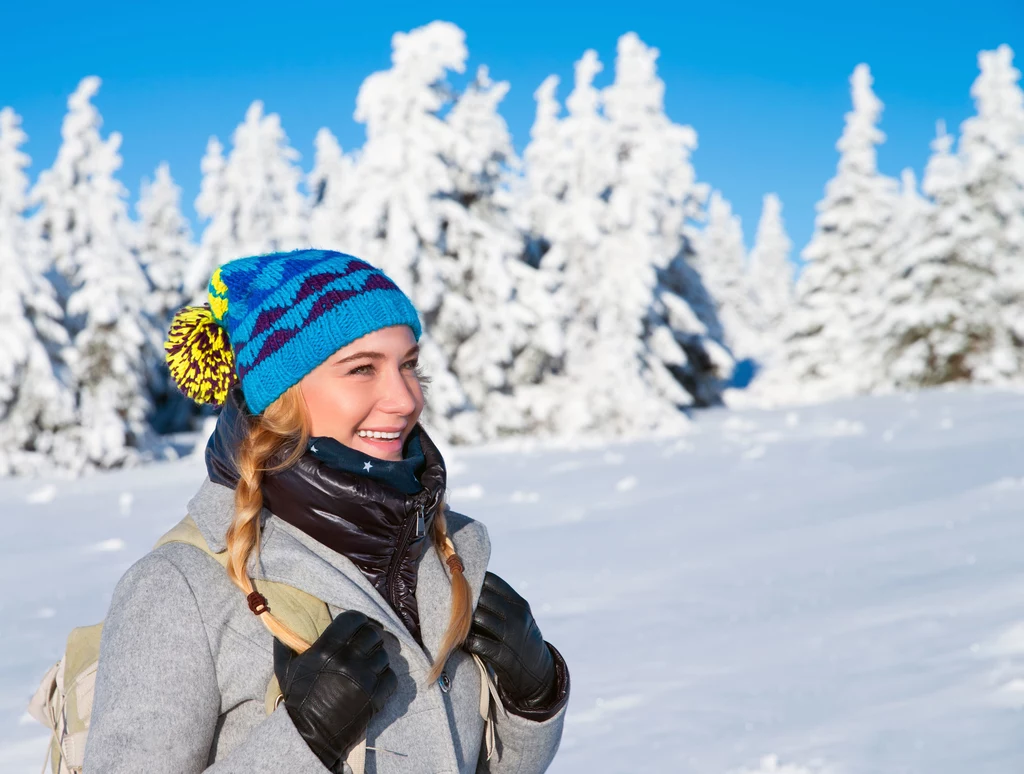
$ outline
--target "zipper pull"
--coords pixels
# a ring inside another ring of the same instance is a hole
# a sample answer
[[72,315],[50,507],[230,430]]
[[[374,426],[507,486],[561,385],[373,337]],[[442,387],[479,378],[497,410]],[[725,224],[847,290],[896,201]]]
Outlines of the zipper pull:
[[425,528],[424,507],[421,503],[418,507],[417,517],[416,536],[419,537],[424,534]]

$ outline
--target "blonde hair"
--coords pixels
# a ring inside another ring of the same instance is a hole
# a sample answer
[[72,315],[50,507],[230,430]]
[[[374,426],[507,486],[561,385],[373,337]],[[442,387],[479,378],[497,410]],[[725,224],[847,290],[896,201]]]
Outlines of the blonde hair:
[[[228,576],[248,598],[256,590],[247,570],[249,564],[258,556],[260,541],[260,517],[263,506],[262,483],[264,474],[283,470],[293,466],[305,452],[310,433],[309,417],[299,388],[296,384],[254,419],[238,450],[237,463],[239,478],[235,492],[235,513],[225,539],[229,558],[227,568]],[[434,516],[432,531],[433,543],[440,559],[450,569],[452,592],[451,615],[434,663],[428,675],[428,682],[438,679],[450,654],[466,639],[471,623],[471,593],[464,575],[462,563],[448,534],[445,516],[446,504],[441,497]],[[267,609],[258,616],[271,633],[294,651],[302,653],[311,646]],[[287,455],[277,463],[273,461],[286,449]]]

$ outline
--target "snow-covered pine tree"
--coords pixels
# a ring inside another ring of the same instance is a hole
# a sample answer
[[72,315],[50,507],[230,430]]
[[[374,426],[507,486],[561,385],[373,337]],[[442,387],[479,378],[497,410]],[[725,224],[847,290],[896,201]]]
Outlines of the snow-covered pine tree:
[[145,322],[141,305],[149,287],[132,248],[135,239],[125,203],[126,191],[114,175],[121,165],[119,133],[113,133],[106,139],[100,138],[101,117],[91,100],[101,86],[99,77],[85,77],[68,100],[69,109],[62,126],[62,143],[53,166],[42,172],[30,198],[37,208],[32,222],[59,274],[66,324],[73,340],[68,352],[69,380],[76,399],[77,427],[65,437],[67,444],[53,450],[54,456],[73,468],[110,467],[131,463],[138,458],[137,449],[147,447],[150,431],[147,422],[150,406],[145,385]]
[[[886,295],[886,313],[881,317],[878,334],[884,366],[876,390],[911,389],[957,381],[1004,382],[1014,378],[1019,349],[1003,314],[1002,302],[1008,291],[1000,289],[1001,279],[994,270],[997,261],[994,222],[978,211],[965,183],[963,162],[952,150],[953,140],[941,124],[926,171],[923,187],[933,203],[919,202],[904,244],[899,244],[893,266],[896,275]],[[913,203],[904,205],[909,212]]]
[[737,360],[748,358],[760,360],[763,348],[758,328],[758,312],[747,268],[747,254],[740,218],[733,213],[731,205],[719,191],[713,191],[708,202],[705,225],[695,238],[693,263],[714,302],[718,319],[722,327],[724,340]]
[[995,280],[992,299],[997,303],[1000,323],[993,339],[987,362],[979,363],[973,374],[973,380],[998,383],[1009,381],[1024,382],[1024,220],[1024,93],[1020,85],[1021,73],[1013,64],[1013,50],[1005,44],[993,51],[981,51],[978,58],[980,72],[971,89],[977,113],[962,124],[958,148],[963,178],[978,233],[972,248],[980,253],[991,250],[991,270]]
[[[540,432],[567,433],[583,430],[614,429],[603,425],[614,411],[614,400],[600,394],[602,384],[595,367],[598,310],[592,290],[602,270],[597,258],[608,191],[615,172],[608,126],[600,110],[600,92],[592,82],[602,68],[595,51],[589,49],[576,64],[574,88],[567,101],[568,115],[559,119],[560,107],[554,94],[559,80],[552,75],[536,91],[537,111],[530,143],[525,150],[526,196],[523,204],[539,269],[558,279],[551,297],[564,325],[564,356],[541,390],[533,390],[533,409]],[[632,347],[619,358],[619,365],[635,372]],[[620,396],[624,407],[636,405],[634,394]]]
[[558,81],[549,78],[537,92],[537,118],[526,153],[528,197],[524,204],[541,268],[557,274],[556,307],[565,318],[565,355],[560,369],[548,380],[547,429],[560,434],[593,430],[623,433],[678,426],[686,421],[679,408],[708,400],[704,382],[717,383],[707,329],[692,307],[690,295],[701,286],[695,273],[672,272],[674,284],[665,281],[670,269],[687,252],[685,218],[698,212],[704,188],[695,182],[689,155],[697,141],[692,129],[673,124],[663,113],[664,86],[656,74],[657,53],[631,34],[620,39],[615,82],[602,92],[592,82],[602,68],[595,52],[587,51],[576,66],[574,88],[566,103],[568,114],[559,120],[554,93]]
[[175,311],[186,303],[183,286],[185,272],[193,256],[194,248],[191,239],[191,229],[180,208],[181,191],[172,178],[167,163],[160,163],[156,169],[153,180],[143,180],[136,208],[138,219],[138,257],[150,284],[150,292],[146,299],[145,310],[161,328],[168,324]]
[[794,266],[791,260],[792,244],[786,232],[782,217],[782,203],[774,192],[764,195],[762,211],[747,268],[747,285],[754,301],[755,324],[758,334],[756,355],[768,368],[776,356],[781,342],[781,332],[786,315],[791,311],[793,300]]
[[[706,286],[689,272],[678,270],[690,257],[694,233],[689,223],[698,218],[709,187],[698,182],[690,158],[698,143],[694,128],[673,123],[664,112],[665,85],[657,73],[658,49],[645,45],[635,33],[627,33],[618,40],[614,82],[601,93],[617,165],[609,196],[601,248],[605,253],[605,296],[619,299],[618,305],[605,305],[599,325],[602,345],[611,349],[615,330],[621,335],[633,328],[642,379],[649,391],[671,407],[716,404],[723,379],[733,368],[732,358],[723,350],[714,314],[708,314]],[[684,322],[678,312],[683,307],[693,319]],[[666,421],[652,415],[651,422],[660,428]]]
[[[863,335],[868,360],[863,364],[870,377],[864,386],[872,392],[886,392],[896,389],[914,389],[943,381],[959,367],[964,342],[969,338],[967,327],[972,302],[966,296],[987,278],[979,269],[945,261],[947,251],[961,237],[956,233],[958,217],[948,222],[938,208],[919,194],[913,171],[904,169],[899,198],[882,244],[880,263],[887,278],[877,316]],[[951,152],[952,140],[940,122],[938,136],[932,144],[933,154],[926,170],[925,187],[947,214],[965,205],[959,165]]]
[[1005,46],[978,54],[981,73],[971,88],[978,113],[964,122],[959,146],[954,154],[953,140],[941,122],[924,178],[924,190],[931,200],[929,205],[907,189],[901,203],[899,219],[904,222],[902,240],[894,243],[886,261],[893,275],[875,337],[880,343],[882,374],[875,389],[912,389],[958,381],[1002,384],[1024,379],[1024,324],[1020,312],[1024,297],[1024,98],[1019,85],[1020,73],[1012,66],[1012,52]]
[[19,149],[27,138],[21,126],[21,119],[10,107],[0,110],[0,475],[36,473],[44,469],[58,436],[74,418],[71,395],[57,375],[61,352],[68,344],[67,335],[61,323],[62,311],[52,287],[42,273],[38,242],[34,240],[26,220],[28,180],[25,171],[31,159]]
[[309,194],[310,222],[309,226],[310,242],[314,247],[351,252],[344,243],[345,235],[346,207],[350,201],[351,191],[347,189],[352,183],[352,158],[344,154],[336,138],[327,128],[321,128],[314,139],[315,152],[313,168],[307,177],[307,187]]
[[239,209],[238,192],[228,185],[223,146],[216,137],[210,137],[200,165],[202,176],[199,194],[195,201],[195,210],[200,217],[209,220],[204,228],[193,258],[183,278],[183,290],[187,299],[192,303],[204,303],[206,299],[207,284],[214,269],[226,261],[240,256],[234,215]]
[[543,312],[543,273],[519,259],[524,242],[511,217],[513,202],[509,176],[518,164],[506,124],[497,107],[507,92],[507,82],[492,83],[486,67],[479,68],[475,78],[445,117],[454,143],[443,153],[452,175],[453,191],[439,202],[442,212],[441,256],[438,261],[447,290],[431,330],[474,406],[479,410],[481,436],[489,438],[528,431],[533,422],[529,388],[543,375],[543,364],[553,355],[560,354],[561,337]]
[[434,22],[407,33],[397,32],[392,39],[392,68],[369,75],[358,92],[355,118],[366,125],[366,142],[355,160],[348,199],[337,204],[347,215],[339,239],[341,247],[382,268],[412,298],[424,323],[420,360],[432,380],[424,421],[440,436],[455,440],[474,440],[480,437],[479,415],[451,369],[444,349],[434,337],[433,330],[446,295],[442,238],[446,203],[455,193],[454,173],[445,155],[456,143],[452,128],[441,114],[453,103],[453,90],[447,80],[448,71],[463,72],[467,55],[463,31],[448,22]]
[[263,102],[253,101],[232,137],[233,148],[225,160],[222,145],[212,137],[202,164],[203,178],[195,206],[200,217],[207,221],[196,256],[186,275],[185,291],[195,301],[204,301],[208,281],[214,270],[226,261],[243,256],[298,248],[309,245],[308,203],[298,189],[303,174],[297,164],[299,153],[289,145],[278,115],[274,113],[264,115]]
[[149,291],[143,307],[148,318],[147,335],[147,379],[153,405],[153,426],[159,432],[168,432],[185,428],[193,414],[192,405],[173,385],[165,361],[164,343],[173,314],[188,301],[184,292],[184,276],[194,255],[190,226],[180,211],[180,188],[174,183],[167,163],[161,163],[157,168],[152,181],[143,179],[139,201],[136,206],[138,220],[136,253],[149,281]]
[[883,106],[872,90],[872,77],[866,64],[857,65],[850,80],[853,110],[846,114],[844,131],[836,146],[840,153],[836,176],[827,185],[825,198],[818,204],[814,235],[802,255],[807,263],[796,284],[796,304],[786,327],[784,354],[788,385],[804,400],[818,400],[856,393],[873,377],[865,371],[864,330],[876,316],[886,273],[878,265],[880,243],[890,221],[897,193],[896,181],[877,172],[876,147],[885,137],[877,127]]

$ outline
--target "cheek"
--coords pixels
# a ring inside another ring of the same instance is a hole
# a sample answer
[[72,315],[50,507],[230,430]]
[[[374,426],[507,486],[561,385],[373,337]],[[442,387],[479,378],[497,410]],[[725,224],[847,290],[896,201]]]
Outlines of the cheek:
[[309,415],[312,435],[333,437],[344,442],[345,438],[353,432],[359,420],[358,413],[358,396],[352,395],[350,390],[341,390],[336,380],[325,380],[303,386],[302,392]]
[[415,420],[423,410],[425,403],[422,387],[418,379],[413,379],[410,385],[410,391],[413,397],[415,405],[414,413],[415,413],[413,420]]

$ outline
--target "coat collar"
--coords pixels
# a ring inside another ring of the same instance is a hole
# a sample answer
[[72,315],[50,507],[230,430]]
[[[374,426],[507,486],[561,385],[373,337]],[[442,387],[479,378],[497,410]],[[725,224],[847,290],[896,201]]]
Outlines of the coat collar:
[[[451,584],[447,569],[432,549],[425,553],[418,567],[416,597],[419,610],[423,649],[415,640],[395,612],[355,564],[345,557],[264,509],[259,562],[251,565],[250,570],[255,576],[293,586],[327,602],[335,615],[341,610],[358,610],[379,622],[414,653],[423,654],[422,668],[428,668],[430,659],[436,654],[448,622],[451,608]],[[211,550],[218,553],[227,549],[224,539],[234,514],[234,490],[207,479],[188,505],[188,510]],[[449,510],[446,516],[448,532],[465,567],[465,575],[471,589],[471,603],[475,608],[490,556],[490,544],[484,525]]]

